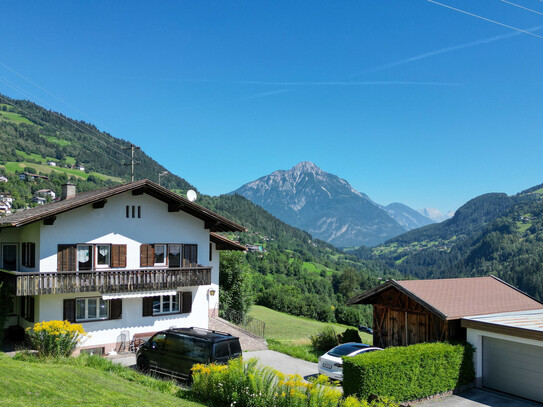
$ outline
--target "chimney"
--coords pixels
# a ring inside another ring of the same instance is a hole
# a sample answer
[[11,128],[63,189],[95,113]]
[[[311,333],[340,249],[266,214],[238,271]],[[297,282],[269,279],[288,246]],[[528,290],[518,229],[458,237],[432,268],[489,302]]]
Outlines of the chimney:
[[61,200],[66,200],[75,197],[76,193],[76,184],[67,183],[62,185],[61,198]]

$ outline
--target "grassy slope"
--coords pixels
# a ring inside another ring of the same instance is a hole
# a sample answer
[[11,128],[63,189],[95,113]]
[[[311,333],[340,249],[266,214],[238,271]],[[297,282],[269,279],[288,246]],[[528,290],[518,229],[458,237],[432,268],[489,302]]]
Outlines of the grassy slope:
[[[302,317],[293,316],[288,314],[272,310],[265,307],[254,305],[248,314],[266,323],[266,338],[283,342],[289,342],[295,344],[306,344],[310,342],[309,337],[314,334],[322,330],[327,326],[332,325],[335,329],[337,333],[342,333],[348,328],[353,328],[346,325],[338,324],[329,324]],[[373,339],[371,335],[360,333],[363,342],[371,344]]]
[[39,172],[46,174],[53,172],[60,172],[75,176],[79,178],[86,179],[91,175],[93,175],[97,178],[105,180],[109,179],[115,182],[119,182],[123,181],[120,178],[109,176],[102,174],[93,172],[87,173],[77,170],[68,168],[54,167],[44,164],[39,164],[28,162],[6,162],[5,165],[0,165],[0,166],[5,168],[6,172],[10,173],[14,173],[17,171],[22,171],[26,167],[30,167],[35,169]]
[[162,393],[146,386],[128,381],[113,374],[88,367],[59,364],[44,364],[14,360],[0,353],[0,404],[9,406],[76,405],[82,404],[94,406],[142,406],[147,405],[199,407],[201,404],[181,399],[175,396]]

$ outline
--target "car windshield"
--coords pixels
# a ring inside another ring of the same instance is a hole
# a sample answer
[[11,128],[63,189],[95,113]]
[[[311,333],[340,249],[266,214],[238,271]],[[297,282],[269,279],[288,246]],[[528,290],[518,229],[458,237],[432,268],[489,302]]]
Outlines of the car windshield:
[[338,346],[328,352],[329,355],[339,357],[344,356],[361,349],[367,348],[370,346],[365,344],[360,344],[353,343],[349,344],[346,344]]

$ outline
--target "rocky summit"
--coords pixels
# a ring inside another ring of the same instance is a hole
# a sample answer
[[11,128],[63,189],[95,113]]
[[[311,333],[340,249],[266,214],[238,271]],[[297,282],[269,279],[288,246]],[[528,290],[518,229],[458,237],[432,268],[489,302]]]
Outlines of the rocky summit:
[[244,185],[231,193],[241,195],[259,205],[284,222],[307,231],[315,237],[326,241],[338,247],[350,247],[363,245],[372,246],[405,232],[407,229],[403,227],[381,206],[372,201],[368,196],[356,190],[345,180],[324,171],[311,162],[306,161],[298,164],[289,170],[279,170]]

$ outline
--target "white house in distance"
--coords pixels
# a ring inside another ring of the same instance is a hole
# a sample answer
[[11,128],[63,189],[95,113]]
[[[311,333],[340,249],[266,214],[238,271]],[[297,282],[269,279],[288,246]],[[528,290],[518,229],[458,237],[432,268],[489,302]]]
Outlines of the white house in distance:
[[1,278],[12,286],[15,297],[13,313],[6,325],[27,328],[40,321],[65,320],[81,323],[90,336],[79,347],[108,353],[115,349],[122,335],[132,338],[172,327],[208,327],[209,316],[215,314],[218,307],[219,250],[246,250],[243,247],[213,232],[246,231],[243,227],[148,180],[142,180],[103,189],[76,194],[74,185],[64,184],[61,200],[15,213],[0,219]]

